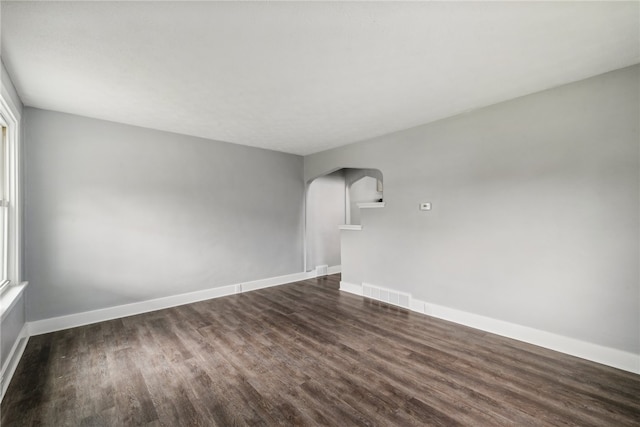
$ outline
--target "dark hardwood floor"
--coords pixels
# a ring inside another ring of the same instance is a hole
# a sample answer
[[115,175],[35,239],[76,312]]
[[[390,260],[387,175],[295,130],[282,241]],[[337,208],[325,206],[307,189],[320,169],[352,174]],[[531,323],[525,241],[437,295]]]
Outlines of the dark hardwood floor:
[[339,275],[335,275],[183,306],[39,336],[32,337],[0,408],[2,426],[120,426],[153,425],[175,426],[314,425],[349,426],[361,425],[404,426],[418,425],[517,426],[535,425],[640,426],[640,376],[491,334],[414,313],[338,291]]

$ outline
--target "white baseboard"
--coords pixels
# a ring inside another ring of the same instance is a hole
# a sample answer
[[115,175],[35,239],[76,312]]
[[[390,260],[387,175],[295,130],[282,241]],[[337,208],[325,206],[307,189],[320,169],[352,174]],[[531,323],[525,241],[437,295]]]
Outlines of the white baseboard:
[[341,273],[341,265],[335,265],[337,266],[332,266],[328,267],[328,269],[327,274],[329,275],[334,274]]
[[[21,337],[14,345],[2,371],[2,394],[8,383],[25,348],[27,337],[143,313],[190,303],[299,281],[315,277],[315,272],[302,272],[188,293],[59,317],[28,322],[21,332]],[[640,355],[594,344],[544,331],[499,320],[411,298],[411,310],[417,312],[510,338],[536,345],[635,373],[640,374]],[[362,286],[348,282],[340,281],[340,290],[362,296]],[[336,269],[341,266],[335,266],[328,269]]]
[[439,318],[492,333],[546,348],[599,363],[634,373],[640,374],[640,355],[583,341],[549,332],[467,312],[438,305],[424,302],[424,314]]
[[279,285],[303,280],[315,277],[315,272],[304,272],[246,282],[214,288],[144,301],[58,317],[28,322],[28,332],[30,336],[38,335],[90,324],[144,313],[196,302]]
[[5,362],[0,371],[0,402],[1,402],[9,385],[25,349],[29,339],[27,323],[25,324],[21,330],[16,341],[11,349]]
[[[411,298],[411,310],[417,312],[477,329],[539,346],[634,373],[640,374],[640,355],[575,339],[528,327],[463,311]],[[362,286],[346,282],[341,282],[340,290],[362,296]]]
[[280,285],[290,283],[307,279],[315,277],[314,272],[302,272],[287,275],[264,279],[254,280],[256,281],[245,282],[241,284],[242,292],[246,292]]
[[343,291],[351,293],[357,295],[362,296],[362,286],[360,285],[349,283],[350,282],[341,281],[340,284],[340,290]]
[[411,310],[417,312],[425,314],[424,308],[425,304],[423,301],[412,298],[411,301]]

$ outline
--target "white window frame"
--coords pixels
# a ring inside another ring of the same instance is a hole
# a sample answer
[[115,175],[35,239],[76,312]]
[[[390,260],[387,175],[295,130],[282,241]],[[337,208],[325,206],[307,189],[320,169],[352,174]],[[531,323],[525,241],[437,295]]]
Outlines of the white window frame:
[[8,199],[7,189],[8,179],[7,167],[8,161],[8,127],[1,114],[0,117],[0,236],[2,237],[0,240],[0,293],[9,285],[10,281],[8,278],[8,265],[9,215],[9,209],[10,203]]
[[4,251],[6,255],[6,265],[0,265],[0,295],[13,285],[19,285],[21,281],[21,259],[22,251],[21,226],[22,228],[20,189],[20,117],[17,109],[3,90],[0,94],[0,126],[6,128],[6,134],[5,163],[3,169],[5,177],[3,181],[5,185],[3,194],[0,203],[6,214],[6,238],[0,244],[4,243]]

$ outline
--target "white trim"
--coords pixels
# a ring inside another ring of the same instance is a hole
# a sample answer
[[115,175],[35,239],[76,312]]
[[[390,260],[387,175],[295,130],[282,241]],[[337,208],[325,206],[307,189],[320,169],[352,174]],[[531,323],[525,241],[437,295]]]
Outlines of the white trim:
[[332,266],[328,267],[327,274],[327,275],[338,274],[336,273],[341,273],[341,265],[334,265],[336,266]]
[[[634,373],[640,374],[640,354],[636,354],[579,340],[540,330],[443,306],[411,298],[411,310],[420,313],[495,334],[546,348]],[[362,296],[362,286],[345,282],[341,282],[340,290]]]
[[423,301],[412,298],[411,301],[411,305],[410,309],[413,311],[424,314],[424,310],[425,304]]
[[346,224],[344,225],[340,225],[337,227],[341,230],[351,230],[358,231],[362,230],[362,225],[354,225]]
[[24,324],[5,362],[4,366],[2,366],[0,373],[0,402],[1,402],[21,359],[29,339],[27,324]]
[[[8,289],[8,287],[11,283],[11,281],[7,279],[4,279],[0,284],[0,299],[4,292],[4,291]],[[1,302],[0,305],[0,312],[4,313],[4,309],[3,308],[4,306]]]
[[38,335],[90,324],[139,314],[196,302],[279,285],[303,280],[315,277],[315,271],[306,273],[297,273],[235,284],[155,299],[90,311],[52,318],[28,322],[28,330],[30,336]]
[[19,97],[3,62],[0,59],[0,98],[3,98],[6,104],[9,108],[14,117],[15,121],[19,123],[21,119],[21,112],[22,108],[21,101]]
[[355,284],[343,281],[341,281],[340,284],[340,290],[343,291],[357,295],[362,296],[362,286],[360,285]]
[[350,189],[349,185],[346,185],[346,179],[345,181],[345,223],[348,224],[351,222],[351,208],[350,193]]
[[109,320],[130,316],[198,301],[235,294],[236,290],[235,285],[231,285],[211,289],[155,299],[85,312],[28,322],[30,336],[38,335]]
[[20,296],[24,291],[29,282],[23,282],[18,285],[14,286],[10,286],[6,289],[0,294],[0,320],[4,320],[5,316],[9,313],[19,299]]
[[308,193],[309,188],[311,181],[305,183],[303,198],[304,197],[303,209],[302,213],[303,219],[302,231],[303,243],[303,271],[307,271],[308,267],[307,265],[308,261],[307,259],[308,255],[308,238],[307,234],[308,232],[307,215]]
[[242,282],[242,292],[246,292],[285,284],[291,283],[304,280],[315,277],[315,271],[311,272],[307,272],[297,273],[281,276],[271,278],[263,279],[247,282]]
[[[16,105],[7,85],[0,83],[0,115],[4,119],[7,130],[7,170],[9,181],[6,198],[10,201],[9,211],[8,250],[7,278],[17,285],[21,281],[22,249],[22,172],[21,167],[22,163],[21,118],[20,108]],[[0,63],[2,75],[6,72],[4,65]]]
[[525,342],[585,359],[631,372],[640,374],[640,355],[564,336],[500,320],[430,303],[424,302],[424,314],[468,326],[488,332]]
[[362,203],[357,203],[357,206],[362,209],[365,208],[384,208],[386,202],[360,202]]

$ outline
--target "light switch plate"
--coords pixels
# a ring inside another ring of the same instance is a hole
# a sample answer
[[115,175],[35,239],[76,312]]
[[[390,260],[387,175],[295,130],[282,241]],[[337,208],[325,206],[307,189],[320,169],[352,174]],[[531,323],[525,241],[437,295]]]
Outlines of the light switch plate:
[[425,203],[420,203],[419,208],[423,211],[431,210],[431,203],[429,202],[423,202]]

